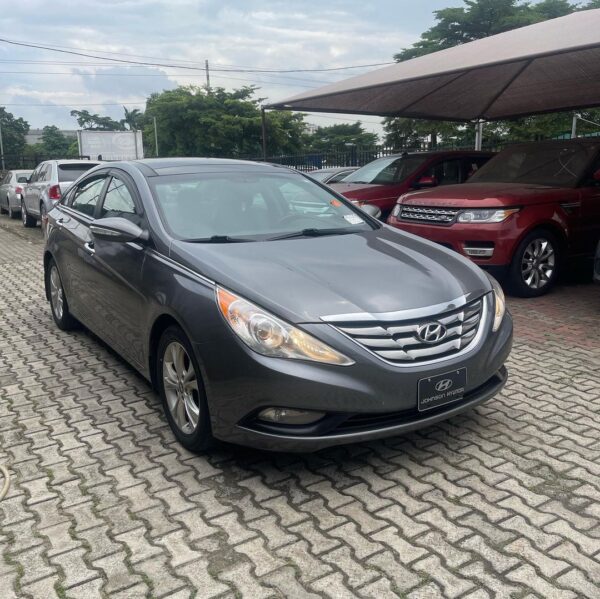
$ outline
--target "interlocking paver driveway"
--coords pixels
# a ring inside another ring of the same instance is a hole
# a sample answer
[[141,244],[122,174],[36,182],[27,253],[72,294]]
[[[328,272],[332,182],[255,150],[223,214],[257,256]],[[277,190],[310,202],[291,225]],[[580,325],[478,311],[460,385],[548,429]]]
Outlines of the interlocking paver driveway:
[[545,299],[510,302],[516,320],[516,344],[510,363],[511,379],[503,395],[469,413],[412,435],[305,455],[275,455],[224,446],[208,456],[194,456],[179,448],[165,423],[156,397],[137,374],[87,332],[63,333],[54,326],[42,294],[40,231],[10,233],[3,217],[0,230],[0,461],[11,465],[14,486],[0,506],[0,597],[238,597],[494,597],[600,597],[600,324],[600,289],[587,284],[562,287]]

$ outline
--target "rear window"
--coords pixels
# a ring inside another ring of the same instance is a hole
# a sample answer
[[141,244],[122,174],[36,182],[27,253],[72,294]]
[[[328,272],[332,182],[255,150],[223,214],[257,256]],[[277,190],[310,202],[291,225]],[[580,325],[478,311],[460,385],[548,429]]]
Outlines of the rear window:
[[58,182],[67,182],[74,181],[83,174],[95,166],[97,166],[97,163],[82,164],[78,163],[79,164],[66,164],[58,165]]

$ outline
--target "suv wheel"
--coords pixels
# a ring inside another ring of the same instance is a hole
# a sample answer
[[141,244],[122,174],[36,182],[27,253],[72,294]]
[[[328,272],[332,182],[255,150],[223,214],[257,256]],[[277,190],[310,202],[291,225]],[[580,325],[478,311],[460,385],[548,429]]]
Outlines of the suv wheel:
[[40,219],[42,232],[44,239],[47,239],[48,227],[48,217],[46,207],[43,201],[40,205]]
[[21,205],[21,215],[23,226],[29,228],[35,227],[37,223],[36,219],[28,214],[24,203],[22,200]]
[[77,324],[76,320],[70,313],[67,300],[62,283],[58,268],[54,260],[50,260],[46,270],[46,284],[50,301],[53,318],[57,326],[62,330],[69,330],[75,328]]
[[18,217],[18,212],[16,212],[10,203],[10,202],[7,197],[8,207],[8,215],[10,219],[14,219]]
[[166,417],[173,432],[180,443],[187,449],[194,452],[201,452],[209,449],[213,443],[207,401],[198,365],[194,356],[191,344],[183,332],[179,327],[173,326],[166,329],[160,340],[157,353],[156,378]]
[[514,294],[523,297],[536,297],[547,293],[556,282],[560,263],[560,247],[557,239],[550,231],[538,230],[532,232],[525,237],[519,245],[513,257],[509,274],[509,284]]

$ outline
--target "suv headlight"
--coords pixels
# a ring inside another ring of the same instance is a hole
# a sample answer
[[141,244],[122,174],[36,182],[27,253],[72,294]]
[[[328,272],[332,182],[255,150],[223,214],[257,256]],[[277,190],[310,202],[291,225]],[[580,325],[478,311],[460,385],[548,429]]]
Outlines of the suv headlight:
[[492,286],[494,295],[494,312],[493,331],[495,332],[499,329],[506,311],[506,304],[504,292],[496,279],[487,273],[486,273]]
[[458,216],[457,221],[461,223],[498,223],[504,221],[511,215],[519,211],[518,207],[509,209],[476,209],[462,210]]
[[345,366],[353,364],[352,360],[308,334],[293,326],[235,294],[218,287],[217,292],[217,298],[219,309],[232,330],[248,347],[260,354],[272,357],[307,360],[318,362]]

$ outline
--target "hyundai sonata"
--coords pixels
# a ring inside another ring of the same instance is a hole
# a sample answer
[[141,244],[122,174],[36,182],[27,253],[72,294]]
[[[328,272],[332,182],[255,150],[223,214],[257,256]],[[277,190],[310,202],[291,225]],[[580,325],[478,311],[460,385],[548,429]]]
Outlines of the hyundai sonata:
[[104,340],[156,386],[173,433],[188,450],[207,450],[213,438],[275,450],[312,450],[331,445],[395,435],[442,420],[489,399],[503,387],[507,376],[504,364],[511,347],[512,323],[499,285],[469,260],[433,243],[384,225],[328,188],[299,173],[273,165],[214,159],[158,159],[100,165],[82,176],[49,214],[47,243],[44,256],[46,292],[57,327],[68,330],[79,321]]

